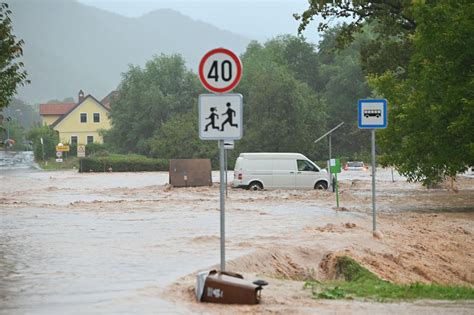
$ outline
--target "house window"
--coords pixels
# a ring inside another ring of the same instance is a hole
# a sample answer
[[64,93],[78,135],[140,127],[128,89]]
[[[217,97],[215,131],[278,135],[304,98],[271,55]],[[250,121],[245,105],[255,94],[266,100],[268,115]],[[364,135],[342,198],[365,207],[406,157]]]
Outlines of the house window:
[[87,144],[92,144],[94,141],[94,137],[92,136],[87,136]]
[[100,113],[93,113],[93,119],[94,123],[99,123],[100,121]]
[[80,116],[80,122],[83,123],[87,123],[87,113],[81,113]]
[[71,136],[71,142],[70,140],[71,145],[77,145],[78,141],[78,137],[76,136]]

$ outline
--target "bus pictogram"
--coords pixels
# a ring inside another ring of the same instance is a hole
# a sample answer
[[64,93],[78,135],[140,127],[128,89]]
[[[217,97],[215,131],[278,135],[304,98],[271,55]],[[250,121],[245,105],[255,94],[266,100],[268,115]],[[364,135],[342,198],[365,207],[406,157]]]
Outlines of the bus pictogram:
[[379,118],[380,117],[382,113],[381,110],[375,109],[366,109],[368,110],[364,110],[363,113],[366,119],[367,118],[371,117],[375,117]]

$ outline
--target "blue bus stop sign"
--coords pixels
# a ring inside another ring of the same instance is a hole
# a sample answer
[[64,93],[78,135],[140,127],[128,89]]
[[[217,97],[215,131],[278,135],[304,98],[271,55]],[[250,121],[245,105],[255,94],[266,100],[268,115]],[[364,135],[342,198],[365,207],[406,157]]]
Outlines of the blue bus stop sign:
[[384,99],[367,99],[363,100],[358,100],[358,127],[361,129],[382,129],[387,127],[387,101]]

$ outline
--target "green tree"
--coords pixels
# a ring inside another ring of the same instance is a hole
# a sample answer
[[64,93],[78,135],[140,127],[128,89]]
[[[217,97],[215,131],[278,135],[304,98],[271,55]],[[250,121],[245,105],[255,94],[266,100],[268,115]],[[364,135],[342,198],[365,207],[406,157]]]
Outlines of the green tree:
[[4,108],[1,114],[4,118],[9,117],[19,122],[22,127],[27,129],[37,124],[41,121],[38,111],[34,109],[31,105],[27,104],[21,100],[14,98],[13,97],[8,107]]
[[433,4],[416,5],[413,12],[418,25],[412,41],[413,51],[409,64],[407,78],[401,77],[395,72],[390,71],[380,76],[373,76],[371,82],[379,94],[387,98],[389,102],[389,127],[381,133],[381,147],[386,154],[385,163],[395,165],[399,171],[411,180],[423,182],[429,186],[447,176],[452,176],[465,170],[467,166],[474,165],[474,77],[472,61],[474,60],[474,36],[474,5],[463,1],[451,2],[447,1]]
[[267,57],[277,63],[286,67],[297,80],[304,82],[316,92],[321,91],[322,89],[322,83],[320,79],[320,63],[316,45],[308,42],[302,37],[298,37],[289,35],[281,35],[265,43],[265,51],[267,51]]
[[22,47],[24,43],[23,40],[18,40],[12,33],[12,21],[10,17],[12,13],[9,9],[7,3],[0,3],[0,109],[7,106],[9,104],[11,99],[16,92],[18,86],[21,86],[29,82],[27,79],[27,73],[23,70],[24,64],[18,60],[23,54]]
[[24,134],[25,130],[24,129],[17,120],[12,117],[8,117],[2,129],[2,137],[0,137],[0,146],[5,146],[6,144],[3,139],[11,139],[16,142],[9,148],[16,151],[23,150],[24,148]]
[[307,28],[316,15],[322,18],[318,25],[318,31],[324,31],[329,30],[331,23],[336,19],[347,21],[341,25],[336,38],[336,44],[337,48],[343,48],[354,41],[356,34],[364,32],[369,24],[372,29],[374,36],[363,44],[360,49],[363,70],[367,73],[375,73],[380,74],[388,70],[404,69],[408,63],[411,52],[409,37],[413,34],[417,26],[415,17],[413,15],[413,6],[416,1],[406,0],[396,0],[386,1],[382,0],[372,1],[316,0],[310,2],[307,10],[301,14],[295,14],[295,18],[301,22],[298,29],[300,33]]
[[[44,159],[55,157],[56,151],[56,146],[59,142],[59,137],[58,133],[48,126],[41,126],[32,128],[28,132],[26,138],[33,142],[33,147],[34,155],[36,160],[43,160],[43,146],[44,145]],[[41,137],[43,140],[43,145],[41,144]]]
[[150,145],[149,141],[167,120],[174,115],[187,113],[196,103],[198,96],[202,89],[196,75],[185,67],[185,62],[181,56],[177,55],[168,56],[162,55],[155,57],[146,63],[144,69],[137,66],[130,66],[129,71],[124,74],[118,92],[120,96],[113,103],[110,114],[113,128],[105,135],[105,141],[113,145],[118,151],[126,153],[130,152],[150,155]]
[[[318,46],[319,50],[312,44],[307,43],[303,38],[292,36],[280,36],[261,45],[255,42],[250,44],[244,56],[245,72],[249,72],[249,66],[249,60],[263,67],[264,61],[276,63],[278,67],[282,68],[288,73],[284,76],[293,78],[311,88],[307,95],[310,98],[299,104],[309,101],[313,105],[305,106],[304,110],[295,108],[299,112],[304,112],[307,119],[316,121],[310,128],[312,132],[307,132],[306,145],[311,149],[304,149],[312,153],[318,152],[317,159],[327,158],[327,143],[321,141],[315,146],[309,143],[323,133],[341,122],[345,122],[344,126],[333,135],[333,151],[336,155],[351,156],[357,153],[367,153],[369,137],[362,131],[357,128],[357,100],[371,95],[371,90],[367,85],[360,63],[360,46],[374,35],[370,32],[356,35],[355,41],[343,49],[337,49],[337,37],[340,31],[340,27],[335,27],[324,32],[323,39]],[[252,74],[244,77],[245,81],[249,80],[251,86],[255,86],[254,80],[259,77]],[[269,72],[262,77],[270,78],[275,76]],[[268,69],[273,68],[274,64],[268,64]],[[280,86],[275,89],[283,91]],[[259,69],[255,72],[267,71]],[[246,83],[242,83],[244,89],[246,87]],[[306,111],[312,114],[307,116]],[[264,89],[258,93],[263,94]],[[248,104],[248,98],[244,103]],[[264,102],[265,106],[271,106]],[[284,96],[279,99],[285,100]]]
[[198,127],[198,119],[196,110],[192,110],[187,113],[176,115],[171,118],[162,125],[150,142],[151,150],[154,157],[167,159],[194,158],[210,158],[214,166],[218,165],[218,149],[215,141],[204,141],[199,138]]
[[[318,100],[314,92],[307,83],[296,79],[300,77],[298,69],[305,69],[304,64],[298,64],[290,56],[298,54],[298,45],[292,45],[299,40],[284,38],[279,38],[268,42],[263,46],[253,42],[242,57],[245,68],[243,79],[238,89],[243,93],[245,102],[244,117],[245,127],[244,136],[238,148],[243,151],[258,152],[266,151],[273,152],[283,152],[287,151],[301,152],[312,157],[316,155],[313,141],[315,136],[324,130],[326,114],[325,109]],[[310,67],[314,62],[313,58],[308,58]],[[291,51],[291,46],[296,51]]]
[[[354,41],[345,48],[337,50],[336,39],[340,29],[341,28],[337,27],[327,31],[323,34],[323,38],[319,45],[319,58],[321,63],[320,70],[320,77],[321,87],[320,98],[327,108],[328,118],[327,122],[328,128],[332,128],[342,122],[346,123],[341,128],[332,135],[332,147],[335,156],[352,156],[357,153],[367,153],[369,150],[369,135],[364,131],[359,129],[357,123],[357,100],[371,95],[371,90],[367,84],[361,65],[360,66],[359,51],[361,46],[370,35],[370,33],[357,34]],[[322,142],[318,148],[322,148],[326,143]]]

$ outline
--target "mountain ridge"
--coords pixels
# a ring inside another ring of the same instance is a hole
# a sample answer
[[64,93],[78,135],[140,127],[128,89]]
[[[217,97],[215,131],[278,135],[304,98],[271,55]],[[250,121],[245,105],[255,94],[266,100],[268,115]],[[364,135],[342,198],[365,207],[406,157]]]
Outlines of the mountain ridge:
[[25,41],[23,61],[32,83],[19,89],[17,97],[31,103],[47,102],[49,100],[75,96],[80,89],[101,98],[117,87],[121,78],[121,73],[127,71],[129,64],[142,65],[154,55],[177,53],[182,55],[190,68],[196,69],[199,61],[207,50],[217,47],[226,47],[240,54],[244,51],[250,39],[240,35],[221,29],[203,21],[195,20],[177,11],[170,9],[158,9],[138,17],[126,17],[74,1],[70,2],[47,1],[35,2],[18,0],[9,5],[12,10],[13,30],[16,36]]

